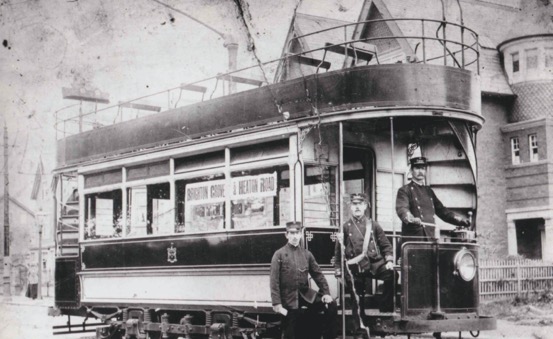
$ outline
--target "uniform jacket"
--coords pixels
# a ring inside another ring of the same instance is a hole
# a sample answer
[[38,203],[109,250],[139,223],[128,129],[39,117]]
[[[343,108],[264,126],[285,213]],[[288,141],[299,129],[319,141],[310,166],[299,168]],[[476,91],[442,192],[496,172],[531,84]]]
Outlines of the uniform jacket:
[[412,240],[424,241],[424,239],[418,238],[408,238],[413,236],[420,237],[434,238],[434,227],[428,227],[407,222],[408,211],[415,217],[421,218],[422,222],[435,224],[434,214],[444,221],[455,225],[459,225],[459,221],[455,219],[456,214],[445,207],[437,197],[434,192],[429,186],[421,185],[412,182],[398,189],[396,201],[396,211],[398,216],[402,221],[402,233],[403,241]]
[[[346,261],[357,256],[363,252],[363,244],[366,231],[366,226],[369,219],[363,217],[358,221],[352,216],[343,226],[344,237],[343,241],[345,248],[344,250]],[[367,255],[372,259],[376,259],[380,255],[387,261],[393,262],[393,248],[380,225],[376,221],[372,221],[372,233],[368,248],[368,252]],[[336,242],[335,255],[335,268],[340,268],[341,262],[341,251],[339,242]]]
[[329,287],[327,282],[320,268],[311,252],[299,246],[295,247],[288,243],[275,252],[272,258],[271,265],[270,282],[272,305],[280,304],[287,309],[298,309],[298,296],[300,290],[306,290],[308,287],[308,274],[311,276],[323,294],[330,294]]

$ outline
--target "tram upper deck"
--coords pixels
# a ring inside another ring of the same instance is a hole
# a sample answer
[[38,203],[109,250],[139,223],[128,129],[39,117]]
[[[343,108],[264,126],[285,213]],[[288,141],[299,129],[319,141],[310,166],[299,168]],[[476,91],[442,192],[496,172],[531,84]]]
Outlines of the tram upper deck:
[[[266,63],[215,76],[209,79],[186,84],[152,95],[76,116],[58,117],[57,129],[65,136],[57,144],[57,173],[68,172],[83,164],[91,164],[143,153],[153,149],[159,150],[202,142],[209,137],[216,139],[257,129],[261,130],[289,126],[304,126],[314,120],[332,122],[392,116],[440,116],[468,121],[477,130],[483,121],[480,111],[480,100],[478,35],[466,27],[444,21],[424,19],[381,19],[342,25],[295,37],[289,40],[282,58]],[[350,36],[352,29],[360,25],[374,25],[389,21],[411,27],[407,36],[374,36],[361,38]],[[381,42],[400,40],[414,48],[404,53],[378,53]],[[183,106],[178,105],[183,93],[201,93],[203,100]],[[154,106],[141,104],[146,100],[153,102],[160,98],[153,115],[146,112]],[[70,135],[70,124],[78,124],[80,133]],[[252,79],[257,69],[261,71],[263,80]],[[275,81],[269,85],[268,75],[274,75]],[[134,109],[136,114],[125,113],[128,108]],[[210,95],[210,100],[204,100],[206,93]],[[309,49],[299,46],[310,45]]]

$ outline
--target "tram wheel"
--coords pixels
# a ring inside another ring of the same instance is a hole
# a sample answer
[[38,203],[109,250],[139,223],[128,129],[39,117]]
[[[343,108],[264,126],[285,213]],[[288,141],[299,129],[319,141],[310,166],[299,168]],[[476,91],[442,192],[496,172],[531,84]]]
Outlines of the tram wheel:
[[101,329],[97,329],[97,338],[106,339],[122,339],[122,335],[118,328],[112,326]]
[[481,331],[470,331],[471,336],[475,338],[479,336],[480,332]]
[[434,338],[438,339],[442,339],[442,335],[441,332],[434,332],[433,335]]

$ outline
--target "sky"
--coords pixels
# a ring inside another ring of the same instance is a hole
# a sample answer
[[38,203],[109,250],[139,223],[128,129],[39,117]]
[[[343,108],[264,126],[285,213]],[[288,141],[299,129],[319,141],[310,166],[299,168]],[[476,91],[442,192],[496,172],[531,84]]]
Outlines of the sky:
[[[62,98],[62,88],[80,88],[108,93],[110,104],[98,104],[100,109],[116,105],[120,101],[125,101],[226,72],[229,63],[223,37],[217,33],[231,34],[238,43],[238,68],[275,59],[281,55],[284,41],[295,10],[306,13],[350,21],[356,20],[363,0],[325,0],[324,5],[314,0],[286,0],[269,2],[262,0],[137,0],[88,0],[1,0],[0,5],[0,90],[1,124],[8,127],[11,194],[25,203],[28,199],[38,160],[42,160],[47,172],[55,167],[55,140],[62,135],[63,125],[55,126],[57,112],[59,119],[79,113],[79,101]],[[94,105],[84,102],[81,108],[84,113],[94,110]],[[197,23],[179,11],[195,18],[213,29]],[[254,70],[250,76],[261,78],[259,71]],[[242,2],[243,17],[238,9],[237,2]],[[173,92],[170,104],[176,102]]]

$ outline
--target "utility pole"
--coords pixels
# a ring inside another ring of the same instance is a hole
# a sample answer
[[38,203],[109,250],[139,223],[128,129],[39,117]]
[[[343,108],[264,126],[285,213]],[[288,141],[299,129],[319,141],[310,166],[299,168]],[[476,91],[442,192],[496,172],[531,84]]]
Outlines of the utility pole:
[[44,215],[42,211],[41,211],[37,214],[38,224],[38,237],[39,235],[38,242],[38,278],[37,297],[40,301],[42,298],[42,265],[43,267],[42,260],[42,238],[44,219]]
[[8,159],[8,131],[6,122],[4,122],[4,254],[3,263],[4,267],[3,274],[3,293],[5,301],[11,301],[11,269],[10,246],[9,215],[9,203],[10,199],[9,192],[9,178],[8,171],[9,173]]

